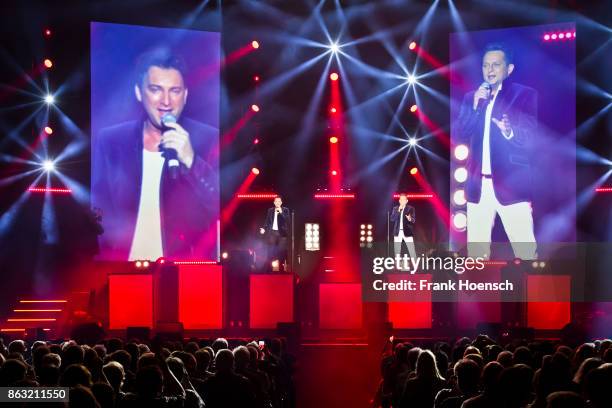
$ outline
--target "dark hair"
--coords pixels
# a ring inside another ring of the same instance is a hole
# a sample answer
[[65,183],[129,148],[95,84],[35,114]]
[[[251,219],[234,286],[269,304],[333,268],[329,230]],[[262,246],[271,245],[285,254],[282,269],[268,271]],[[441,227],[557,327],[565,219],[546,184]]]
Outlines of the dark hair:
[[154,66],[166,69],[175,69],[181,73],[185,82],[187,75],[186,64],[181,56],[175,54],[168,48],[163,46],[148,50],[143,53],[137,58],[136,65],[137,67],[135,80],[136,84],[141,85],[150,67]]
[[491,43],[486,45],[482,53],[482,57],[484,58],[484,55],[489,52],[494,51],[502,51],[504,54],[504,58],[506,62],[508,65],[513,63],[513,53],[511,49],[504,44],[502,43]]

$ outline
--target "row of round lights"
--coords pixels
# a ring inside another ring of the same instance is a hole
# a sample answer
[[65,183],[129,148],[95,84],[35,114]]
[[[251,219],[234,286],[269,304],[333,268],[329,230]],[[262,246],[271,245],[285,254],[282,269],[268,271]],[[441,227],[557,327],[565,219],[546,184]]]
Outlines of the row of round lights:
[[549,34],[544,34],[543,39],[545,41],[566,40],[570,40],[576,38],[576,32],[574,31],[567,31],[565,32],[561,32]]
[[305,250],[310,251],[316,251],[320,250],[320,227],[318,223],[305,223]]
[[464,144],[460,144],[454,147],[453,153],[454,159],[459,165],[455,169],[453,173],[453,179],[459,186],[453,193],[452,199],[454,204],[459,210],[455,211],[452,218],[453,227],[457,230],[464,231],[467,226],[467,217],[463,207],[468,203],[465,196],[465,189],[463,184],[467,181],[468,173],[464,163],[469,155],[469,148]]

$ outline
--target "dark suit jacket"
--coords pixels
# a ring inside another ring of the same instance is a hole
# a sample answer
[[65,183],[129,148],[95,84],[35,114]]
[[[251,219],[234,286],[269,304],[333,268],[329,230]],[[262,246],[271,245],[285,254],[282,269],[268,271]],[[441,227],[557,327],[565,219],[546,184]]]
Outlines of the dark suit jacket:
[[[413,236],[413,225],[416,223],[415,208],[409,205],[406,205],[403,215],[404,216],[403,223],[403,230],[405,236]],[[395,205],[391,213],[390,221],[393,226],[392,232],[394,236],[398,236],[400,229],[400,216],[399,205]],[[411,222],[405,217],[409,214],[412,218]]]
[[[495,101],[491,117],[501,119],[503,114],[507,114],[514,133],[512,139],[506,139],[498,127],[492,121],[490,128],[490,150],[492,177],[496,197],[501,204],[506,205],[531,200],[531,142],[536,135],[538,123],[537,114],[537,93],[534,89],[512,82],[508,78],[503,84]],[[454,137],[455,143],[466,143],[470,149],[467,162],[468,178],[466,188],[467,201],[475,203],[480,202],[483,139],[485,115],[485,109],[473,110],[473,91],[465,95],[461,106]]]
[[[290,215],[288,207],[281,207],[282,211],[278,216],[277,221],[280,235],[286,237],[288,234],[288,228],[290,221]],[[274,219],[274,214],[275,208],[273,207],[268,209],[265,220],[264,225],[264,229],[268,232],[272,230]]]
[[[216,223],[219,213],[218,131],[210,126],[182,117],[179,122],[189,134],[195,155],[191,170],[181,164],[177,179],[173,180],[169,177],[167,161],[164,165],[160,183],[160,206],[162,237],[164,256],[175,259],[184,258],[213,259],[216,248]],[[100,259],[111,260],[128,260],[138,213],[142,179],[143,119],[122,123],[102,130],[95,140],[92,157],[92,206],[101,208],[103,212],[102,223],[105,231],[100,238]]]

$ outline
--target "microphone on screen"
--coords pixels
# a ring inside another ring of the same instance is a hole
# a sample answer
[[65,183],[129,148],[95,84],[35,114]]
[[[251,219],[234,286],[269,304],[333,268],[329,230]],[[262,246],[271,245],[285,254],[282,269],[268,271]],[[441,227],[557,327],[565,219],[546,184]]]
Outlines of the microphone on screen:
[[488,82],[484,81],[480,86],[479,88],[483,88],[487,90],[489,96],[485,99],[479,99],[478,102],[476,111],[480,112],[484,109],[485,109],[489,102],[490,98],[491,90],[491,86]]
[[[179,163],[177,152],[174,148],[167,148],[163,147],[164,156],[168,163],[168,167],[170,178],[174,180],[178,177]],[[164,131],[171,129],[165,125],[172,123],[177,123],[177,118],[171,113],[165,113],[162,117],[161,122],[164,127]]]

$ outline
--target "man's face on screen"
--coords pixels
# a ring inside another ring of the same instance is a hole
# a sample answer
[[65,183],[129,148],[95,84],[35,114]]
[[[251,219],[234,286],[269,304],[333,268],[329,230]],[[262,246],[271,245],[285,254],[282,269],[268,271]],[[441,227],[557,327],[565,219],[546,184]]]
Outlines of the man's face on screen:
[[135,86],[136,97],[142,104],[150,122],[156,127],[160,129],[162,128],[161,120],[164,115],[170,113],[178,119],[180,116],[186,103],[188,91],[184,84],[183,77],[181,73],[177,70],[172,68],[163,68],[155,66],[151,66],[144,77],[141,86]]
[[282,204],[282,199],[278,197],[276,197],[273,202],[275,206],[275,207],[280,208]]
[[407,204],[408,200],[406,196],[402,195],[399,198],[399,205],[401,206],[405,206]]
[[493,87],[497,87],[510,75],[514,67],[513,64],[507,64],[505,57],[504,52],[500,50],[493,51],[490,51],[485,54],[483,58],[482,69],[484,80],[489,83]]

